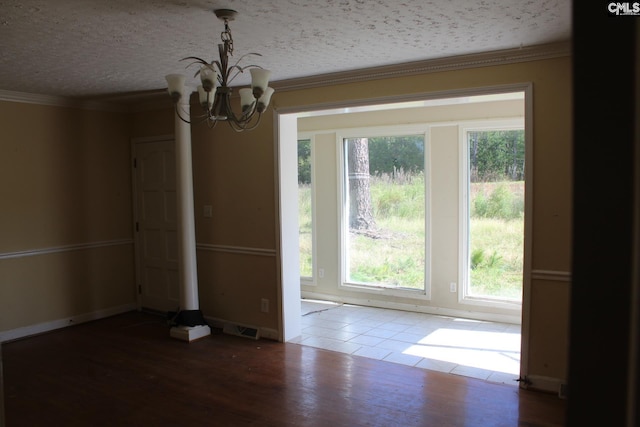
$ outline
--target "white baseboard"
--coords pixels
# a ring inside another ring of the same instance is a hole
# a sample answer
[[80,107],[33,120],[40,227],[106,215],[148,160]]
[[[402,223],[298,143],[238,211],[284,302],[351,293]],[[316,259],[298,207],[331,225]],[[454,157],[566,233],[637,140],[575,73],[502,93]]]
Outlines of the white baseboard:
[[217,329],[223,329],[226,322],[224,320],[208,316],[203,316],[210,326]]
[[267,339],[279,341],[279,334],[277,330],[275,329],[262,327],[260,330],[261,337]]
[[450,317],[471,319],[492,322],[515,324],[521,324],[521,317],[513,315],[505,315],[461,310],[411,304],[400,303],[367,298],[365,302],[359,298],[346,297],[330,295],[306,291],[302,291],[302,297],[308,299],[323,300],[356,305],[363,305],[380,308],[422,313]]
[[112,316],[135,310],[137,309],[137,305],[133,303],[82,314],[65,318],[37,324],[4,331],[0,331],[0,343],[30,336],[47,332],[66,327]]
[[526,377],[529,382],[525,388],[527,389],[540,391],[552,393],[557,395],[560,397],[565,397],[566,391],[566,380],[550,377],[541,376],[533,375],[527,375]]
[[[263,327],[256,327],[252,326],[242,325],[240,326],[245,326],[255,328],[259,331],[259,337],[272,340],[279,341],[279,332],[275,329]],[[205,320],[208,322],[211,327],[213,327],[224,330],[225,326],[232,325],[238,325],[238,323],[208,316],[204,316]]]

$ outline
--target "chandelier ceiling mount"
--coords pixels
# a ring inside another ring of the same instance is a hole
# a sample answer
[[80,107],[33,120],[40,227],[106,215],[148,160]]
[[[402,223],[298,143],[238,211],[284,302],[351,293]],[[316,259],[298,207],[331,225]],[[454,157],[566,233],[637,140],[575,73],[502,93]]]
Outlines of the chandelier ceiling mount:
[[215,16],[224,21],[232,21],[234,20],[237,13],[235,10],[229,9],[214,9]]

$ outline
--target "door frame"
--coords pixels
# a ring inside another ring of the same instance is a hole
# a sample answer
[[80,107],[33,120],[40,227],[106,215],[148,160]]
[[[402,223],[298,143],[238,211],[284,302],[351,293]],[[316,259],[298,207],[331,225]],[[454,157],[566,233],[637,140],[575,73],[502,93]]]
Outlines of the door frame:
[[485,95],[512,92],[525,92],[525,154],[526,170],[524,244],[522,313],[521,318],[521,352],[520,369],[521,377],[527,377],[529,368],[528,364],[529,354],[532,251],[533,163],[533,84],[529,82],[425,93],[398,95],[386,97],[332,102],[274,109],[274,152],[276,169],[275,184],[277,201],[276,206],[276,233],[278,295],[280,340],[286,342],[301,335],[300,303],[300,289],[299,271],[297,247],[298,240],[297,199],[297,186],[292,194],[293,183],[297,184],[297,163],[291,159],[297,159],[297,115],[311,112],[327,110],[337,110],[386,104],[402,103],[465,96]]

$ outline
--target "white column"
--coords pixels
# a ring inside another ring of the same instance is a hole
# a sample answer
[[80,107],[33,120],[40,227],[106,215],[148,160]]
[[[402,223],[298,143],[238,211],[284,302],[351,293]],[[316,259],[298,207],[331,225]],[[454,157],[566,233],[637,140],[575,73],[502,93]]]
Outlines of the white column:
[[[189,314],[196,314],[195,318],[200,316],[199,309],[196,250],[192,162],[190,124],[182,121],[176,112],[175,119],[175,141],[176,175],[177,219],[178,260],[180,291],[180,311]],[[169,334],[175,338],[190,341],[210,334],[210,329],[208,325],[187,326],[179,325],[172,328]],[[190,120],[189,97],[185,96],[180,101],[180,107],[183,118]]]
[[[196,253],[193,185],[193,183],[190,125],[179,118],[176,113],[175,122],[175,147],[176,169],[177,226],[179,269],[181,310],[199,310]],[[181,105],[183,117],[188,120],[190,115],[188,100]]]

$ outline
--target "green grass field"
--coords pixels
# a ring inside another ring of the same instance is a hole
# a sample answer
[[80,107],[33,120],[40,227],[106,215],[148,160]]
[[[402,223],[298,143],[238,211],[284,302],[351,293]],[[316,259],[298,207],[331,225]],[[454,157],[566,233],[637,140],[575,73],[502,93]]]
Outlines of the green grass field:
[[[425,254],[424,249],[425,226],[424,207],[424,183],[422,175],[416,175],[392,184],[388,177],[371,177],[371,193],[377,229],[369,233],[350,233],[349,264],[350,281],[394,288],[422,289],[424,285]],[[484,296],[520,300],[522,288],[523,238],[523,207],[524,183],[520,182],[504,183],[483,183],[471,185],[470,251],[471,258],[470,285],[469,293],[475,296]],[[300,260],[301,276],[312,276],[312,246],[311,191],[310,186],[299,186]]]

